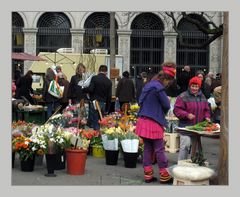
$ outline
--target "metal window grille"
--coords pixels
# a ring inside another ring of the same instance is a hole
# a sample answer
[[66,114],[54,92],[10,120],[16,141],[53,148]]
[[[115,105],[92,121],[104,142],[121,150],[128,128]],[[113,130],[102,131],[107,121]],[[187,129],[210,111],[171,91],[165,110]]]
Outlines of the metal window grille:
[[[209,68],[209,46],[202,48],[192,49],[194,48],[185,47],[181,46],[179,42],[179,37],[177,37],[177,78],[180,76],[184,66],[189,65],[191,69],[191,76],[195,76],[196,70],[200,70],[204,71],[205,75],[208,72]],[[209,36],[205,34],[198,30],[196,26],[182,19],[179,23],[179,28],[183,33],[183,40],[185,43],[196,44],[200,44],[207,40]],[[190,16],[202,22],[206,21],[201,17],[198,15],[193,14]]]
[[24,37],[23,30],[24,24],[23,20],[20,15],[16,12],[13,12],[12,15],[12,51],[15,52],[24,52]]
[[159,17],[151,13],[143,13],[136,17],[133,22],[131,27],[132,29],[130,48],[130,74],[135,77],[144,71],[148,73],[155,73],[159,72],[160,68],[160,64],[163,62],[164,58],[163,49],[164,51],[163,23]]
[[[83,52],[85,53],[89,53],[93,49],[107,49],[109,55],[110,51],[110,15],[109,13],[101,12],[95,12],[88,17],[84,25],[85,31],[84,37]],[[115,49],[117,55],[118,53],[118,36],[116,32],[115,37]],[[115,29],[118,29],[118,25],[116,19],[115,22]]]
[[71,34],[70,30],[71,26],[69,19],[62,13],[46,13],[39,19],[38,23],[37,42],[37,54],[40,52],[55,52],[57,49],[62,48],[70,48],[71,46]]

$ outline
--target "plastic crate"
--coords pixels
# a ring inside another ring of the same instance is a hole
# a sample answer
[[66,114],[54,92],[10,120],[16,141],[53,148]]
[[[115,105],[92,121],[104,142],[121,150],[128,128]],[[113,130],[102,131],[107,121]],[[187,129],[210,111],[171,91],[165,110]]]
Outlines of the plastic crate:
[[178,133],[165,133],[164,135],[165,147],[165,151],[169,152],[170,153],[175,153],[179,151],[180,143],[180,137]]

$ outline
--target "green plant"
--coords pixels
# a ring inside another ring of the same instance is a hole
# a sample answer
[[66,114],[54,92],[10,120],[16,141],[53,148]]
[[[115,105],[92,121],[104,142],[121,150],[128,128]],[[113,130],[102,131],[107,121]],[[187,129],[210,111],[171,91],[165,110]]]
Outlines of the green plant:
[[205,162],[206,160],[203,155],[203,152],[202,151],[198,152],[195,154],[196,155],[191,157],[192,163],[195,163],[199,165],[200,166],[205,166]]

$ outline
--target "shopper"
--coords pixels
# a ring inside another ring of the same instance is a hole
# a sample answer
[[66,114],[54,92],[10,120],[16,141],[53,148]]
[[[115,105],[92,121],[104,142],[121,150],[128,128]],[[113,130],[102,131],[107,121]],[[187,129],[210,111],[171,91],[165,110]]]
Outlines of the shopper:
[[162,64],[162,69],[157,75],[153,77],[151,81],[146,84],[143,89],[139,100],[140,110],[139,108],[138,118],[136,126],[136,133],[143,139],[144,145],[143,162],[144,174],[144,178],[145,182],[149,183],[157,180],[157,178],[153,176],[152,158],[152,154],[155,150],[158,165],[160,178],[160,182],[164,183],[172,181],[172,177],[170,175],[167,170],[168,164],[168,160],[165,154],[165,147],[163,138],[164,134],[164,129],[167,125],[167,120],[166,122],[165,116],[170,108],[170,103],[169,99],[166,94],[165,88],[174,77],[176,73],[176,65],[170,62]]
[[51,81],[56,79],[56,75],[55,75],[53,70],[51,69],[53,68],[48,68],[46,71],[43,86],[43,99],[45,102],[48,109],[47,110],[47,118],[50,118],[51,116],[60,105],[60,99],[50,94],[48,91],[49,86]]
[[98,72],[98,75],[92,77],[90,84],[88,88],[86,88],[90,95],[89,115],[89,117],[88,126],[92,127],[95,130],[99,130],[100,126],[98,122],[100,118],[99,113],[95,106],[95,101],[98,101],[101,111],[103,115],[108,113],[110,109],[112,94],[112,84],[111,80],[107,77],[107,73],[108,69],[106,65],[100,65]]
[[33,93],[32,84],[33,80],[32,77],[33,73],[32,70],[30,70],[16,82],[16,85],[17,89],[16,96],[17,99],[22,99],[22,96],[26,98],[29,102],[30,104],[34,104],[34,99],[32,97]]
[[79,104],[82,99],[86,100],[87,99],[86,94],[82,86],[78,85],[79,81],[83,79],[83,73],[87,72],[86,71],[86,68],[84,64],[80,63],[79,65],[78,63],[76,70],[76,74],[73,76],[71,78],[68,91],[68,98],[70,103],[75,104]]
[[120,105],[120,109],[122,109],[122,105],[125,103],[128,103],[133,102],[134,98],[135,100],[135,89],[133,81],[129,77],[129,73],[130,72],[126,71],[122,73],[123,77],[120,80],[117,87],[116,92],[116,98],[120,99],[119,100]]

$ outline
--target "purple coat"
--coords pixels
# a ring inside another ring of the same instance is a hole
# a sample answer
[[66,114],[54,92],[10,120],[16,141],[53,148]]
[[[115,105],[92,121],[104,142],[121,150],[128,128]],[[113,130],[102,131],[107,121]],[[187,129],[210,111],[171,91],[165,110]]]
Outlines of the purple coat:
[[170,108],[170,102],[166,94],[164,86],[160,82],[156,80],[151,81],[145,85],[140,96],[139,101],[140,108],[138,114],[139,117],[147,117],[157,122],[161,125],[166,127],[167,126],[167,122],[165,118],[165,114],[167,113]]
[[[201,89],[198,93],[196,97],[191,93],[189,89],[188,90],[180,94],[177,98],[175,103],[173,112],[179,119],[179,127],[183,127],[196,124],[205,120],[205,118],[210,118],[210,110],[207,99],[201,91]],[[195,119],[191,120],[188,119],[187,116],[191,112],[194,116],[195,114]]]

